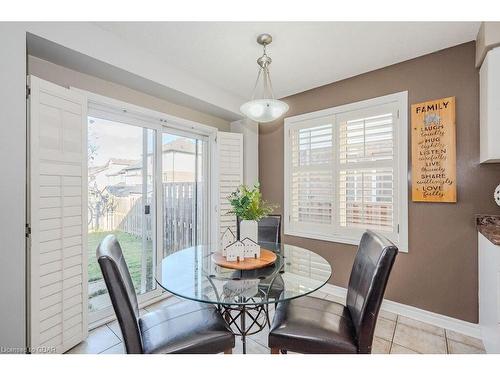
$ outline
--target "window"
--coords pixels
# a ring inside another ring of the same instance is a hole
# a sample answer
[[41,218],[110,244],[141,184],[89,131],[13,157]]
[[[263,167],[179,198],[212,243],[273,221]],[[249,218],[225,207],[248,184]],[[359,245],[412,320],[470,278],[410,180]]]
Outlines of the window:
[[140,305],[148,303],[161,295],[162,289],[157,286],[155,279],[161,271],[160,263],[162,258],[185,248],[211,242],[211,231],[209,217],[212,189],[211,156],[215,151],[216,129],[166,115],[90,93],[86,93],[89,100],[88,137],[88,267],[89,323],[93,325],[108,318],[113,313],[110,301],[95,254],[96,247],[105,236],[112,233],[120,241]]
[[207,137],[196,135],[185,136],[176,134],[173,130],[165,129],[162,135],[162,198],[163,236],[163,258],[177,251],[200,244],[206,244],[208,240],[207,216],[208,204],[207,174],[208,158],[208,141]]
[[407,94],[403,92],[285,119],[285,234],[352,244],[357,244],[364,230],[371,229],[384,235],[399,245],[403,252],[407,249]]
[[111,302],[95,255],[96,248],[105,236],[112,234],[116,236],[122,247],[137,295],[152,293],[156,288],[154,273],[156,260],[155,243],[156,236],[155,225],[156,219],[151,209],[155,204],[155,185],[154,150],[156,133],[154,130],[128,124],[124,121],[111,121],[98,117],[88,117],[88,124],[88,257],[88,304],[90,313],[105,310],[110,311]]

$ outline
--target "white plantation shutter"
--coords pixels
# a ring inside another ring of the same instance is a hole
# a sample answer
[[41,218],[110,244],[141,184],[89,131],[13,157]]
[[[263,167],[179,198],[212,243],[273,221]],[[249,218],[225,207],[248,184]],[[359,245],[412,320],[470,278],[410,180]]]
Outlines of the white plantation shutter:
[[227,213],[232,209],[227,198],[234,191],[243,183],[243,135],[238,133],[218,132],[217,139],[217,163],[219,174],[218,183],[219,187],[218,196],[219,201],[218,206],[219,222],[217,234],[219,240],[222,234],[229,227],[236,236],[236,217]]
[[365,228],[379,230],[392,231],[394,223],[393,212],[393,205],[394,201],[393,190],[393,169],[379,169],[359,169],[341,170],[339,174],[339,188],[340,199],[339,206],[340,226],[347,228]]
[[[380,232],[406,249],[407,245],[407,131],[406,127],[407,93],[400,93],[285,119],[285,234],[356,244],[364,231],[370,229]],[[398,116],[404,110],[404,123]]]
[[397,170],[395,160],[394,126],[397,114],[397,107],[389,104],[366,109],[352,111],[338,115],[337,120],[339,152],[338,166],[339,208],[340,227],[344,228],[371,229],[384,232],[394,232],[395,191],[394,187],[395,181],[394,174]]
[[87,303],[86,201],[87,197],[86,188],[87,162],[86,133],[87,119],[85,98],[80,94],[31,76],[30,81],[30,153],[29,164],[30,176],[29,223],[31,230],[29,253],[30,274],[29,291],[29,342],[33,352],[47,348],[54,348],[59,353],[66,351],[87,337]]
[[291,225],[306,230],[325,230],[333,224],[334,207],[333,140],[333,125],[331,119],[326,118],[316,121],[308,122],[296,128],[290,129],[290,150],[291,154],[290,177],[290,205],[288,214]]

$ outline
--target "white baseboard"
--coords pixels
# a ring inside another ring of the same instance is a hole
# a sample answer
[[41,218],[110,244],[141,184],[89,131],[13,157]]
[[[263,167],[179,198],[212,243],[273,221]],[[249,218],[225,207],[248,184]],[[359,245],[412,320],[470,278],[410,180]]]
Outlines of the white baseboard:
[[[386,311],[417,320],[427,323],[470,336],[475,338],[482,339],[480,327],[479,325],[443,315],[421,309],[415,307],[384,299],[381,308]],[[337,298],[339,303],[345,303],[347,293],[347,289],[330,284],[327,284],[319,290]]]

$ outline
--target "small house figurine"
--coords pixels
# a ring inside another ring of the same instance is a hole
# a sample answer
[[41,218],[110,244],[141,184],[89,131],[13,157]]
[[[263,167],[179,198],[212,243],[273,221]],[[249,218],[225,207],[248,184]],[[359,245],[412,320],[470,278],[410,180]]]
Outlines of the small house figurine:
[[226,257],[226,248],[230,245],[236,241],[236,237],[230,228],[227,228],[223,233],[222,237],[221,238],[221,243],[222,255]]
[[244,245],[244,257],[247,258],[260,258],[260,245],[251,239],[247,237],[241,241]]
[[235,241],[229,245],[224,249],[225,255],[223,252],[223,254],[226,258],[227,261],[243,261],[245,256],[245,244],[240,241]]

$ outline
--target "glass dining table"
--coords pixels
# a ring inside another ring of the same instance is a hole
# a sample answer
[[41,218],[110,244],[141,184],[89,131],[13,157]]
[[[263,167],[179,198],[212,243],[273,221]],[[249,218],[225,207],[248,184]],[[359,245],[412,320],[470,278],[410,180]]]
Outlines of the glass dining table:
[[167,256],[161,262],[161,272],[156,280],[163,289],[181,298],[215,305],[234,334],[241,337],[243,350],[246,354],[246,337],[261,331],[266,325],[270,326],[269,309],[273,304],[307,295],[317,290],[327,283],[332,275],[332,269],[327,260],[312,251],[294,245],[259,242],[261,248],[273,251],[277,256],[275,263],[267,267],[253,270],[238,270],[221,267],[214,262],[213,257],[216,247],[207,245],[201,245],[184,249]]

